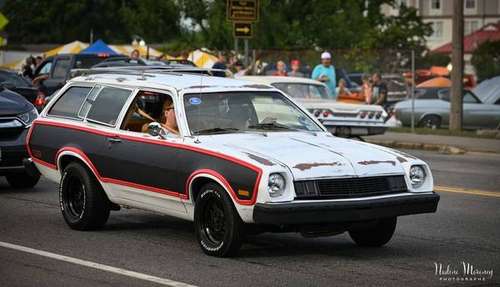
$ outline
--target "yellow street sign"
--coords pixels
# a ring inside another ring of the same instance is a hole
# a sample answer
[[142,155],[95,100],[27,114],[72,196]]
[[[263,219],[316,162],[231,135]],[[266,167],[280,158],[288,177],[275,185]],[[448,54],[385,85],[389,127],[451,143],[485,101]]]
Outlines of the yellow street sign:
[[233,28],[234,37],[237,38],[251,38],[253,35],[252,25],[251,23],[239,22],[235,22]]
[[7,44],[7,40],[4,38],[0,36],[0,46],[3,46]]
[[9,21],[0,11],[0,30],[4,28],[9,22]]

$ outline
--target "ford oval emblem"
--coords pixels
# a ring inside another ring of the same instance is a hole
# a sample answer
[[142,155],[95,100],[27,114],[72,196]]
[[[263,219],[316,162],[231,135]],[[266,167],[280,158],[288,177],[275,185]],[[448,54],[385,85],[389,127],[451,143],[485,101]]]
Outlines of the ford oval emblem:
[[196,97],[193,97],[189,99],[189,103],[193,105],[199,105],[201,103],[201,99]]

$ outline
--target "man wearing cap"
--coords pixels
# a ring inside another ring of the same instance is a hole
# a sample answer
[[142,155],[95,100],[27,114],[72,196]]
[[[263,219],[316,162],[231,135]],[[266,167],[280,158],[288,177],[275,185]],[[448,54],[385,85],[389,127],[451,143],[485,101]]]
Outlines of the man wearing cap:
[[331,54],[328,52],[323,52],[321,55],[321,64],[317,65],[313,70],[311,78],[322,82],[326,84],[328,88],[328,92],[330,97],[334,99],[336,98],[336,80],[335,69],[331,62]]

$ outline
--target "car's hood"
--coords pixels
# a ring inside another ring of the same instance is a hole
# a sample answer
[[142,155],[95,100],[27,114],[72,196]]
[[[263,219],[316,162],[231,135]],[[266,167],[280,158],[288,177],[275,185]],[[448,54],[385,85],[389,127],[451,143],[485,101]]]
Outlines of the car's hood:
[[9,90],[5,89],[0,92],[0,116],[17,115],[17,114],[26,112],[34,108],[28,101],[18,94]]
[[403,174],[404,170],[400,162],[405,159],[377,148],[355,141],[334,137],[325,133],[318,134],[295,132],[276,132],[264,134],[234,134],[203,137],[202,142],[220,151],[235,155],[248,161],[254,161],[264,166],[279,164],[286,165],[291,171],[295,179],[301,179],[340,176],[371,176],[387,174]]

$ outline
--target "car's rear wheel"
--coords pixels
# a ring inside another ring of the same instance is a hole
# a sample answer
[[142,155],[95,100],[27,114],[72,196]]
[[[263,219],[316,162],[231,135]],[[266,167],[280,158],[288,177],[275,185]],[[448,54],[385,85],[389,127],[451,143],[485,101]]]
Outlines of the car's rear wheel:
[[66,222],[72,229],[81,230],[90,230],[100,228],[105,224],[109,216],[110,210],[107,198],[102,188],[99,183],[91,173],[83,166],[76,162],[71,162],[64,170],[60,185],[59,192],[60,207],[64,218]]
[[29,174],[25,172],[21,173],[19,173],[7,175],[6,179],[10,185],[14,188],[30,188],[35,186],[38,182],[40,178],[40,175],[36,175],[34,176]]
[[427,115],[423,117],[419,124],[419,126],[433,129],[440,128],[441,124],[441,119],[439,116],[435,115]]
[[195,205],[194,223],[196,235],[202,251],[208,255],[220,257],[225,257],[235,255],[241,246],[242,242],[242,228],[243,224],[228,194],[218,185],[213,183],[209,183],[202,187],[198,195]]
[[387,218],[381,219],[372,227],[368,229],[356,230],[349,231],[350,236],[357,245],[362,246],[373,247],[377,247],[382,246],[389,242],[393,235],[396,227],[397,221],[397,217]]

